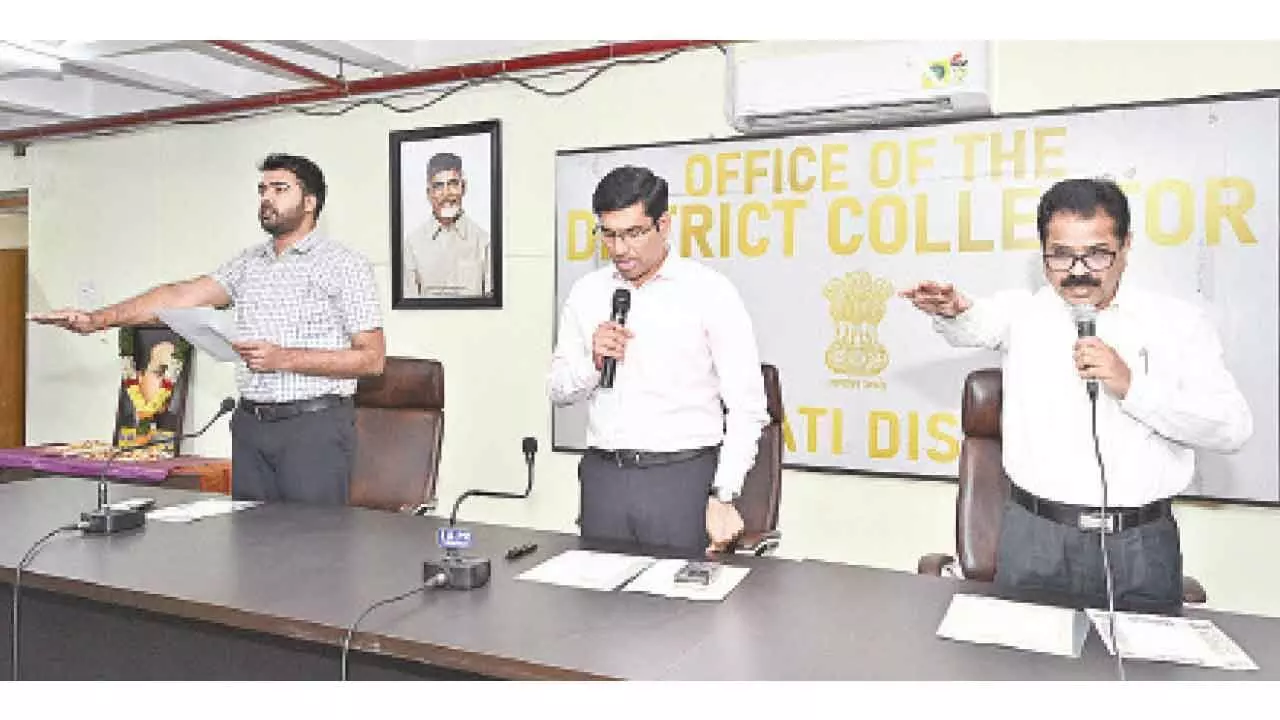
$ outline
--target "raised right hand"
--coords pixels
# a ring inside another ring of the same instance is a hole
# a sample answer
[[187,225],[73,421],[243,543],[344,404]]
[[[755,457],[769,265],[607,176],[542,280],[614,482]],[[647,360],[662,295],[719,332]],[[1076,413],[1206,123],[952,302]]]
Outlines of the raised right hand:
[[899,296],[910,300],[914,306],[927,314],[951,318],[966,311],[972,303],[954,288],[952,284],[929,281],[924,281],[914,287],[900,291]]
[[83,335],[103,330],[106,326],[94,318],[92,313],[86,312],[76,309],[64,308],[47,313],[37,314],[29,314],[28,319],[40,324],[56,326]]
[[592,335],[592,349],[593,361],[597,370],[602,369],[604,358],[611,357],[621,360],[624,358],[626,344],[633,335],[632,331],[615,322],[609,321],[600,324]]

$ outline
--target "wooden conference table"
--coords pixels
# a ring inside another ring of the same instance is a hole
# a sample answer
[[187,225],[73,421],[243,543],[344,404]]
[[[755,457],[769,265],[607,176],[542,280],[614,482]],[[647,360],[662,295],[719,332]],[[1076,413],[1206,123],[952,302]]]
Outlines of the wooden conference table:
[[[468,523],[476,540],[472,553],[492,559],[494,572],[489,586],[473,591],[432,590],[378,609],[362,621],[350,660],[352,679],[440,678],[714,680],[875,680],[1112,679],[1116,665],[1092,630],[1081,658],[1070,659],[939,639],[934,633],[954,592],[987,593],[985,584],[821,562],[762,558],[731,558],[752,571],[722,603],[700,603],[632,593],[587,591],[516,580],[514,576],[564,550],[582,547],[609,550],[572,535]],[[27,679],[338,679],[340,650],[348,625],[371,603],[409,590],[421,581],[421,561],[439,556],[433,537],[440,520],[363,509],[269,505],[185,524],[152,522],[136,532],[107,537],[66,534],[50,542],[22,575],[21,678]],[[40,478],[0,485],[0,607],[9,607],[15,564],[33,541],[92,506],[96,492],[90,479]],[[1129,679],[1280,679],[1280,619],[1188,609],[1188,614],[1209,617],[1244,649],[1262,669],[1255,672],[1230,672],[1132,660],[1125,664]],[[153,496],[162,507],[208,496],[164,488],[115,485],[112,499]],[[508,547],[536,541],[538,551],[514,562],[503,559]],[[0,677],[11,677],[10,652],[0,653]],[[0,647],[10,647],[8,612],[0,628]]]

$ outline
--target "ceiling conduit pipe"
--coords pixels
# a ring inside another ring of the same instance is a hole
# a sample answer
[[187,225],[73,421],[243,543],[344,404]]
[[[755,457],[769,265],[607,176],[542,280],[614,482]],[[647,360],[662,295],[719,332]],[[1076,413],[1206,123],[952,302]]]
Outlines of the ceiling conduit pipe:
[[361,95],[390,92],[447,83],[483,79],[503,74],[569,66],[720,45],[725,41],[701,40],[667,40],[661,41],[636,41],[519,57],[500,61],[490,61],[421,70],[387,76],[373,77],[349,82],[211,102],[162,108],[108,117],[88,119],[34,127],[0,131],[0,143],[26,143],[45,138],[77,135],[170,121],[213,117],[275,107],[320,102]]

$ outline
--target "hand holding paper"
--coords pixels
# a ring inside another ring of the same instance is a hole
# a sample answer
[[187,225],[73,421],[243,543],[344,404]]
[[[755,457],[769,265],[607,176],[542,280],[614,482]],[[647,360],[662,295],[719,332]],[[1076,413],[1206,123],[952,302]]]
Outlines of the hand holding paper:
[[194,308],[166,309],[156,312],[159,319],[194,345],[218,360],[226,362],[234,362],[241,358],[232,345],[231,320],[227,314],[209,307],[196,307]]

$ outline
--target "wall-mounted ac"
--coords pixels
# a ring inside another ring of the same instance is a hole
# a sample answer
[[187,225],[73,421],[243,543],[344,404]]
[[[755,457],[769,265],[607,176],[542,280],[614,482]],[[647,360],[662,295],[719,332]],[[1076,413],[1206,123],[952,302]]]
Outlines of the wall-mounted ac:
[[730,123],[742,133],[766,133],[815,128],[843,128],[903,123],[925,119],[990,115],[991,74],[988,43],[969,41],[882,42],[856,44],[840,51],[741,58],[741,52],[729,53],[727,106]]

